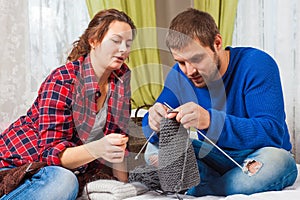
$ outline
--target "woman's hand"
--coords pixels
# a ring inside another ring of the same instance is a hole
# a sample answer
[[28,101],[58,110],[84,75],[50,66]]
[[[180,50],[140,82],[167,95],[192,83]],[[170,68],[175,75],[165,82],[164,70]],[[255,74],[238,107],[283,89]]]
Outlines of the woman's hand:
[[109,162],[114,163],[120,163],[123,161],[126,147],[126,143],[128,142],[128,137],[120,134],[113,133],[108,135],[107,135],[100,139],[96,141],[94,141],[84,145],[88,152],[96,159],[101,158]]
[[112,163],[121,163],[124,159],[126,144],[128,141],[128,137],[120,134],[114,133],[107,135],[100,139],[86,144],[74,147],[69,147],[64,150],[60,155],[60,159],[63,166],[69,169],[74,169],[90,162],[98,158],[102,158]]

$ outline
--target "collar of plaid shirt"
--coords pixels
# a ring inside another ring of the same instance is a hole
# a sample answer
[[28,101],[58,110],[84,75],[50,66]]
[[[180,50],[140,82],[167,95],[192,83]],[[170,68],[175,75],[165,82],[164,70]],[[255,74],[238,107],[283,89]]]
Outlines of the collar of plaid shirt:
[[[91,65],[90,57],[88,55],[83,61],[81,69],[77,75],[78,79],[75,85],[75,91],[73,101],[73,111],[75,126],[80,138],[83,142],[87,139],[92,128],[94,124],[97,108],[97,100],[101,95],[98,84],[97,78]],[[108,111],[107,120],[104,132],[104,135],[108,134],[113,132],[118,133],[126,134],[127,132],[128,121],[130,116],[130,80],[130,70],[124,63],[119,70],[115,70],[109,77],[110,89],[111,92],[108,101]]]

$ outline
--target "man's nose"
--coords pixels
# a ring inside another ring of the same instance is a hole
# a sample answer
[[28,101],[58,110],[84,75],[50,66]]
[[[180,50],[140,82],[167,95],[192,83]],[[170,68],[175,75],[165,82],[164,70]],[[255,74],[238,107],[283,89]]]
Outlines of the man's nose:
[[187,75],[192,75],[195,71],[196,70],[193,65],[189,64],[191,63],[186,62],[186,69]]

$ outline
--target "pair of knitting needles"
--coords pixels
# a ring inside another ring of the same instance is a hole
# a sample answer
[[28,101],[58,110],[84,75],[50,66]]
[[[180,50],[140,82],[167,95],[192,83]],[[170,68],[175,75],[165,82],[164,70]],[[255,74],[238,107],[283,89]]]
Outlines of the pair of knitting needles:
[[[217,145],[212,141],[205,135],[200,131],[197,129],[196,128],[197,132],[198,133],[202,136],[208,141],[223,154],[229,159],[236,165],[244,172],[244,171],[243,167],[232,158],[224,151]],[[165,102],[163,103],[173,112],[175,111],[174,108],[173,108]]]
[[[217,145],[212,141],[205,135],[200,131],[197,129],[196,129],[198,134],[199,133],[202,136],[208,141],[224,155],[229,159],[244,172],[245,172],[242,166],[238,163],[230,156]],[[155,131],[153,131],[151,135],[150,135],[148,139],[144,144],[140,151],[138,153],[135,158],[137,160],[140,154],[148,143],[155,133]],[[170,106],[170,105],[165,102],[164,101],[164,105],[168,107],[169,108],[168,113],[178,113],[178,111],[174,110],[175,109]]]
[[[152,137],[154,136],[155,132],[156,131],[153,131],[147,140],[141,148],[137,155],[136,154],[135,159],[136,161],[143,150],[149,142]],[[169,108],[168,113],[178,113],[178,111],[176,111],[169,105],[165,102],[164,101],[164,105],[168,107]]]

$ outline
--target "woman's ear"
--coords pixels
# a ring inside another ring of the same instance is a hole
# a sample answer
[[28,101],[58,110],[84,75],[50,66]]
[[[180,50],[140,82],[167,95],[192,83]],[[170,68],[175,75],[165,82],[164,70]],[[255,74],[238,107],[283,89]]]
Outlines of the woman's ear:
[[96,43],[95,41],[90,39],[89,42],[90,47],[91,45],[91,49],[95,49]]

